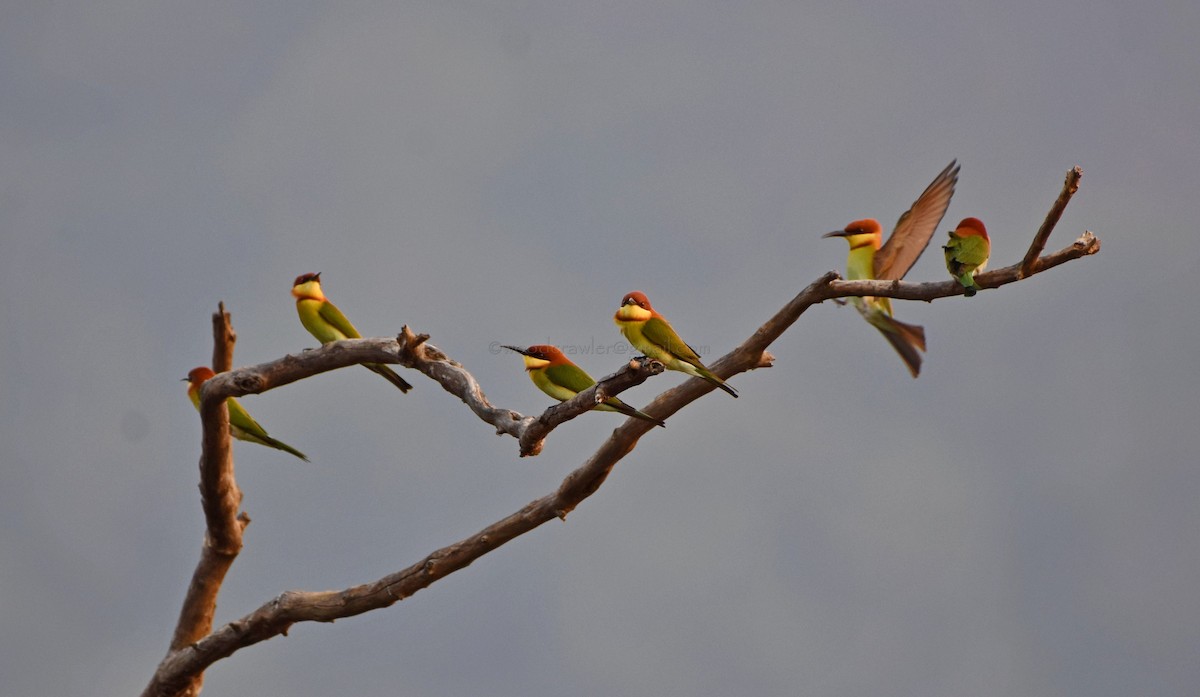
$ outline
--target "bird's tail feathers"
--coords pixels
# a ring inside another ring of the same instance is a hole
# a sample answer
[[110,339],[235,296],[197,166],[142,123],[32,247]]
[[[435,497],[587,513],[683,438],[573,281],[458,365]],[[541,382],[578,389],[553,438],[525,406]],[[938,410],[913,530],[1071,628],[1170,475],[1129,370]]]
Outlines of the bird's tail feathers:
[[958,279],[961,285],[963,285],[965,289],[964,295],[967,297],[971,297],[976,295],[977,291],[981,289],[974,279],[974,272],[969,271],[961,275]]
[[653,417],[622,402],[618,402],[618,404],[608,404],[618,412],[627,416],[640,419],[652,423],[657,426],[665,428],[666,426],[664,421]]
[[264,433],[258,434],[251,434],[239,429],[233,433],[238,439],[259,444],[286,452],[308,463],[310,459],[302,452]]
[[414,387],[398,375],[394,370],[383,364],[373,364],[362,364],[367,368],[373,372],[378,373],[403,392],[406,393]]
[[881,316],[876,319],[875,325],[902,358],[914,378],[918,377],[922,363],[922,357],[920,353],[926,350],[925,334],[922,326],[904,323],[891,317]]
[[724,380],[719,377],[703,366],[692,365],[694,371],[686,371],[709,382],[728,393],[735,398],[739,396],[737,391],[733,388],[727,385]]
[[282,442],[268,436],[266,440],[269,446],[286,452],[293,455],[306,462],[310,461],[306,455],[300,451]]

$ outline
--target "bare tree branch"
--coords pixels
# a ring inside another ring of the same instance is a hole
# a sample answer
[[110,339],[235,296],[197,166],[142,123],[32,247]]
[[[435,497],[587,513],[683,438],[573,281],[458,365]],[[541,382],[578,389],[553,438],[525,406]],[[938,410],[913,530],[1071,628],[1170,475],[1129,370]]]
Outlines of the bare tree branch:
[[237,336],[232,326],[230,313],[226,311],[223,301],[218,303],[218,312],[212,315],[214,343],[213,350],[212,370],[216,373],[221,373],[232,369],[232,360]]
[[1020,277],[1028,276],[1040,269],[1035,267],[1036,263],[1044,248],[1051,232],[1056,225],[1071,198],[1078,190],[1082,172],[1080,166],[1075,166],[1067,173],[1062,190],[1035,236],[1027,252],[1020,265],[1021,272]]
[[445,390],[459,397],[481,419],[495,427],[498,435],[509,434],[518,439],[521,456],[535,456],[540,453],[545,439],[555,427],[592,409],[603,400],[640,384],[652,376],[663,372],[664,368],[661,363],[649,359],[632,361],[617,373],[601,380],[593,387],[564,402],[549,407],[540,417],[522,416],[516,411],[492,407],[473,375],[437,348],[426,343],[429,336],[424,334],[416,335],[406,325],[398,338],[400,365],[421,371],[441,384]]
[[[199,561],[190,582],[170,646],[172,654],[210,634],[214,619],[217,597],[225,576],[242,546],[242,533],[250,518],[238,514],[242,494],[234,478],[228,423],[228,412],[224,398],[211,398],[202,387],[201,396],[201,418],[204,425],[200,466],[200,493],[207,526]],[[220,302],[218,311],[212,317],[214,338],[213,365],[228,368],[232,363],[232,355],[236,337],[224,305]],[[183,676],[172,687],[171,693],[186,695],[198,695],[203,685],[203,672]]]
[[[654,428],[649,422],[631,418],[617,428],[589,459],[564,479],[558,489],[466,538],[435,551],[413,565],[375,581],[338,591],[286,591],[247,615],[181,646],[175,641],[142,695],[147,696],[196,694],[205,669],[238,650],[286,632],[294,622],[328,622],[393,605],[517,537],[555,518],[563,518],[599,488],[617,463],[634,449],[640,437]],[[641,382],[663,369],[656,361],[635,361],[571,400],[552,407],[537,419],[491,406],[473,375],[406,327],[396,339],[366,339],[337,342],[302,354],[222,374],[207,381],[203,387],[201,416],[205,430],[201,469],[228,467],[228,483],[217,477],[211,492],[206,472],[201,479],[209,530],[207,539],[225,540],[226,570],[240,547],[240,533],[248,519],[239,518],[231,529],[229,517],[240,501],[229,457],[225,398],[263,391],[327,370],[363,362],[398,363],[425,373],[464,401],[481,419],[521,441],[521,454],[537,454],[545,437],[557,424],[592,408],[602,399]],[[842,281],[836,272],[828,272],[805,288],[736,348],[709,366],[722,379],[759,367],[771,367],[774,358],[766,351],[811,305],[827,300],[853,296],[879,296],[928,301],[963,293],[958,282]],[[1099,250],[1099,240],[1087,231],[1073,245],[1043,257],[980,275],[976,279],[985,289],[1007,284]],[[695,377],[660,394],[644,411],[663,420],[714,389],[713,384]],[[1075,167],[1074,184],[1071,177],[1030,249],[1040,251],[1077,184],[1079,169]],[[209,499],[220,501],[219,515],[209,516]],[[225,570],[215,579],[218,587]]]
[[541,416],[525,416],[514,410],[494,407],[487,399],[474,376],[436,347],[427,343],[428,335],[414,333],[406,325],[397,338],[372,338],[343,340],[260,364],[224,372],[206,381],[202,387],[202,407],[209,396],[223,404],[225,398],[261,393],[326,371],[366,362],[399,364],[420,371],[438,382],[448,392],[458,397],[482,419],[496,428],[497,434],[509,434],[519,441],[522,456],[539,454],[544,440],[555,427],[594,408],[599,402],[640,384],[665,369],[658,361],[636,359],[570,400],[550,406]]
[[[931,282],[910,282],[879,280],[858,280],[854,281],[834,280],[829,283],[826,299],[855,296],[889,297],[898,299],[931,301],[935,299],[964,294],[965,288],[953,278],[945,281]],[[1037,259],[1032,271],[1026,272],[1023,268],[1023,262],[977,275],[974,279],[982,289],[993,288],[1016,282],[1074,259],[1095,254],[1100,250],[1100,240],[1086,230],[1072,245]]]

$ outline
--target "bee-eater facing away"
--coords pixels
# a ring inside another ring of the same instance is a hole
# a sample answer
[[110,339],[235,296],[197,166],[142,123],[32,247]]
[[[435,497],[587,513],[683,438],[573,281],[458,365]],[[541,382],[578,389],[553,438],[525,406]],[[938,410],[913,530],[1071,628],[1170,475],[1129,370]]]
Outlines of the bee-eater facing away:
[[[850,245],[846,276],[846,280],[901,280],[923,252],[944,215],[955,190],[959,168],[953,160],[930,184],[909,209],[900,218],[887,242],[881,245],[882,229],[877,219],[854,220],[842,230],[826,233],[823,237],[844,237]],[[867,322],[877,328],[901,356],[914,378],[918,376],[922,360],[920,353],[926,350],[924,328],[893,319],[890,298],[863,297],[851,299]]]
[[[291,294],[297,298],[297,309],[300,320],[305,328],[324,345],[331,342],[353,338],[362,338],[357,330],[335,305],[326,298],[320,285],[320,272],[300,275],[295,279]],[[413,387],[386,364],[368,363],[364,367],[382,376],[403,392],[409,391]]]
[[978,218],[969,217],[962,220],[954,231],[949,231],[949,242],[943,247],[948,272],[965,287],[964,296],[973,297],[980,288],[974,279],[975,274],[985,270],[990,253],[990,241],[985,226]]
[[[255,443],[287,452],[307,462],[308,458],[303,453],[288,445],[269,436],[266,430],[257,423],[240,404],[236,399],[231,397],[226,400],[231,435],[239,440]],[[197,411],[200,407],[200,386],[216,374],[209,368],[202,366],[192,369],[184,380],[189,382],[187,393]]]
[[[523,349],[507,345],[503,347],[521,354],[524,358],[525,368],[534,384],[542,391],[556,400],[567,401],[597,382],[582,369],[567,358],[559,348],[549,345],[536,345]],[[599,411],[617,412],[653,423],[658,426],[665,427],[665,423],[630,406],[616,397],[610,397],[594,408]]]
[[663,363],[666,368],[704,379],[736,398],[738,393],[702,364],[699,354],[682,340],[664,317],[654,310],[645,294],[635,290],[624,297],[614,319],[623,334],[636,348],[647,356]]

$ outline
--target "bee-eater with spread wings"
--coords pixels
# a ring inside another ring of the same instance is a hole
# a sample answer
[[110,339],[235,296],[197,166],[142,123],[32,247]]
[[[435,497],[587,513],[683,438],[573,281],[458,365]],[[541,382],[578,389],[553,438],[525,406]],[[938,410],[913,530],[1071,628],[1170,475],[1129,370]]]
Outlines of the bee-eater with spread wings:
[[[287,452],[305,461],[309,460],[303,453],[288,445],[269,436],[266,430],[257,423],[240,404],[236,399],[231,397],[226,400],[231,435],[239,440],[255,443]],[[202,384],[216,374],[210,368],[203,366],[192,369],[184,380],[190,382],[186,393],[197,410],[200,408],[200,389]]]
[[[823,237],[844,237],[850,245],[846,276],[846,280],[901,280],[923,252],[944,215],[954,193],[959,168],[953,160],[931,183],[909,209],[900,218],[887,242],[882,244],[882,229],[877,219],[865,219],[853,221],[843,229],[827,233]],[[918,376],[922,360],[921,354],[926,348],[923,327],[901,322],[893,317],[890,299],[885,297],[855,297],[852,301],[868,323],[878,329],[901,356],[914,378]]]
[[[303,326],[323,344],[341,340],[362,337],[358,331],[334,304],[327,299],[322,290],[319,272],[300,275],[295,279],[291,294],[297,298],[297,310]],[[381,375],[403,392],[409,391],[413,387],[386,364],[368,363],[362,366]]]
[[666,319],[653,308],[645,294],[639,291],[633,291],[625,296],[613,319],[621,331],[634,347],[649,357],[661,361],[666,368],[704,379],[736,398],[738,393],[702,363],[698,354],[681,339]]
[[[593,378],[566,357],[559,348],[549,345],[534,345],[525,349],[509,346],[503,347],[521,354],[524,358],[525,368],[534,384],[542,391],[553,398],[564,402],[597,383]],[[630,406],[616,397],[611,397],[594,408],[599,411],[616,412],[653,423],[658,426],[665,427],[665,423]]]

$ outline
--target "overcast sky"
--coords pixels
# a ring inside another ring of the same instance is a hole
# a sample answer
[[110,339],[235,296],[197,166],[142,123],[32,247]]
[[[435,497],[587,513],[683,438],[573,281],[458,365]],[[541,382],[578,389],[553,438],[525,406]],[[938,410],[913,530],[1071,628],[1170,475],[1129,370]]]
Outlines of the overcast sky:
[[[1200,323],[1188,274],[1200,259],[1195,219],[1200,188],[1200,6],[1192,0],[951,3],[172,2],[168,0],[11,3],[0,12],[0,492],[0,695],[115,695],[140,693],[164,653],[204,535],[196,476],[200,425],[178,379],[211,358],[211,312],[224,300],[239,335],[234,363],[247,366],[311,347],[288,292],[296,274],[321,270],[326,291],[367,336],[394,335],[406,322],[474,373],[494,403],[532,414],[550,404],[497,343],[569,345],[593,375],[609,374],[625,360],[611,317],[624,293],[640,288],[706,358],[726,353],[820,273],[845,265],[846,243],[819,236],[856,218],[877,217],[888,228],[951,158],[963,164],[958,190],[936,239],[969,214],[988,223],[996,268],[1018,261],[1074,164],[1085,177],[1048,246],[1065,247],[1087,228],[1103,241],[1100,254],[974,298],[897,304],[897,317],[926,326],[930,352],[915,382],[886,343],[848,307],[814,306],[773,348],[777,367],[732,378],[742,398],[712,393],[657,428],[565,522],[551,522],[392,608],[328,625],[306,624],[218,663],[206,674],[205,695],[643,695],[1104,696],[1196,694],[1200,637]],[[253,523],[219,600],[218,623],[237,619],[286,589],[342,589],[402,568],[553,490],[622,420],[590,413],[556,430],[540,457],[528,458],[420,373],[407,397],[363,369],[345,369],[242,401],[273,435],[310,454],[311,464],[253,444],[235,443],[237,473]],[[670,373],[622,395],[638,407],[682,378]],[[909,274],[915,281],[946,278],[935,246]]]

